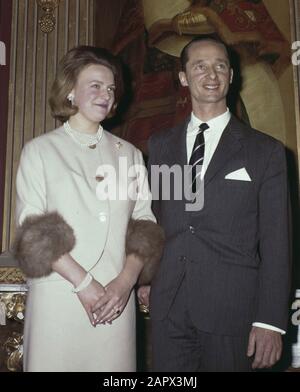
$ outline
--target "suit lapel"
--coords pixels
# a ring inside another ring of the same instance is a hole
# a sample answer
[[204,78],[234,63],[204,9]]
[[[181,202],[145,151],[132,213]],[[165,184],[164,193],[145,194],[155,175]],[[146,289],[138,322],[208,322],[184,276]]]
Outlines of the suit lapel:
[[209,183],[215,176],[224,166],[240,149],[242,145],[239,140],[241,136],[241,133],[238,126],[239,122],[232,116],[222,135],[217,147],[210,162],[204,177],[205,188]]
[[163,163],[168,165],[170,168],[174,165],[179,165],[182,171],[182,175],[181,184],[177,184],[177,186],[180,186],[182,190],[182,198],[178,200],[173,199],[174,196],[173,191],[174,193],[173,185],[175,184],[171,184],[171,201],[174,206],[174,211],[176,211],[178,219],[181,214],[180,222],[183,222],[185,218],[185,204],[186,202],[184,194],[184,167],[187,163],[186,138],[187,127],[190,120],[190,116],[186,121],[174,128],[168,139],[166,140],[162,157],[163,157]]
[[186,133],[188,124],[190,120],[190,116],[185,122],[175,128],[165,146],[165,163],[172,165],[178,164],[182,167],[187,164],[186,140]]

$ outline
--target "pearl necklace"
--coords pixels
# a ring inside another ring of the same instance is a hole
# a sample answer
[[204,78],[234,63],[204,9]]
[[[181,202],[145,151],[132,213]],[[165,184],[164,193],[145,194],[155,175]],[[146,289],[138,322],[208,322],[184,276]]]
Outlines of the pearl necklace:
[[99,127],[97,133],[92,135],[86,133],[80,132],[72,128],[71,127],[68,121],[66,121],[63,125],[65,131],[75,142],[83,147],[88,147],[92,149],[95,149],[97,144],[98,144],[102,137],[103,133],[103,128],[99,123]]

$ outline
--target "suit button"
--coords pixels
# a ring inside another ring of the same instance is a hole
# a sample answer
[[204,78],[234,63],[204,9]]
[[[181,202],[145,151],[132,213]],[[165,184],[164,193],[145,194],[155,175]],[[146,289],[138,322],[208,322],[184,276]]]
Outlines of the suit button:
[[184,256],[180,256],[179,260],[182,262],[186,262],[187,260],[188,259]]
[[102,223],[106,222],[107,219],[106,214],[107,213],[100,212],[99,214],[99,218],[100,222],[104,222]]
[[189,226],[189,229],[192,234],[195,234],[195,228],[193,226]]

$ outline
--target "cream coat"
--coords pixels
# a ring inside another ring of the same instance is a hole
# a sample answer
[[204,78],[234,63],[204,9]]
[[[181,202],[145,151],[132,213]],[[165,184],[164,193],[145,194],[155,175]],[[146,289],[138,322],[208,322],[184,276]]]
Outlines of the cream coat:
[[[52,211],[58,211],[73,229],[76,237],[76,245],[71,254],[86,270],[90,271],[101,284],[105,285],[119,274],[124,264],[125,258],[124,248],[127,225],[130,218],[155,220],[151,210],[151,197],[145,172],[139,171],[139,167],[144,168],[142,153],[129,143],[105,131],[100,141],[95,149],[79,146],[61,127],[31,141],[24,146],[17,176],[17,223],[21,224],[25,217],[32,214],[41,214]],[[110,325],[92,327],[84,310],[76,295],[71,292],[72,285],[55,272],[45,278],[28,280],[29,287],[24,334],[24,371],[135,371],[135,306],[133,293],[121,316]],[[114,184],[116,179],[116,190],[119,197],[115,200],[104,200],[100,197],[108,182]],[[127,194],[127,187],[132,190],[137,189],[144,196],[131,201]],[[111,168],[116,168],[116,178]],[[104,180],[99,182],[99,176],[104,176]],[[131,169],[127,171],[126,166]]]

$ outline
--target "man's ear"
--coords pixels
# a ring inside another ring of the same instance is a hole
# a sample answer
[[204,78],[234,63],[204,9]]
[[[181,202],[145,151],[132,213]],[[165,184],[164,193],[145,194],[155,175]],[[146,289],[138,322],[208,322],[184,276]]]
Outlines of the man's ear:
[[233,70],[231,67],[230,72],[230,85],[232,83],[233,79]]
[[185,72],[184,71],[180,71],[179,74],[179,78],[180,82],[183,87],[187,87],[188,85],[188,84]]

